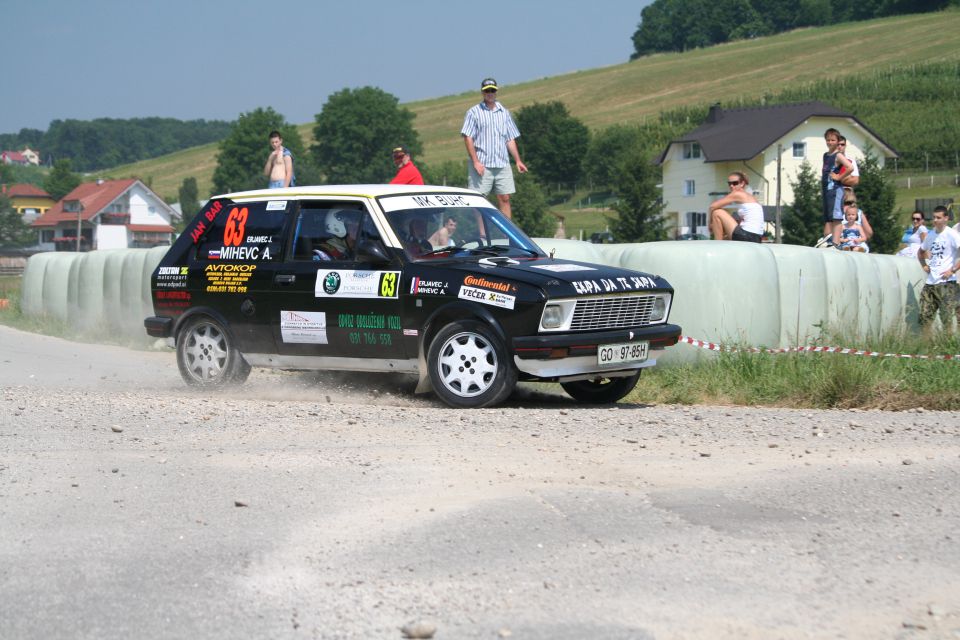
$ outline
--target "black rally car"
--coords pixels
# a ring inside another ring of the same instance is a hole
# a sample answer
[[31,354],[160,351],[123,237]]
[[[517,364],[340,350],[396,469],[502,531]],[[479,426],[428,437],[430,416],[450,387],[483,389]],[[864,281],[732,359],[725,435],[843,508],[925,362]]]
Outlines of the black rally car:
[[144,321],[149,336],[175,338],[179,369],[188,385],[219,385],[244,381],[253,365],[288,369],[402,372],[419,375],[418,392],[432,390],[451,407],[493,406],[508,397],[518,380],[558,382],[575,400],[593,403],[617,402],[634,388],[642,368],[654,365],[659,352],[677,342],[681,328],[667,323],[673,291],[665,279],[645,273],[548,257],[533,241],[475,192],[441,187],[378,185],[292,187],[215,196],[187,227],[152,274],[153,315]]

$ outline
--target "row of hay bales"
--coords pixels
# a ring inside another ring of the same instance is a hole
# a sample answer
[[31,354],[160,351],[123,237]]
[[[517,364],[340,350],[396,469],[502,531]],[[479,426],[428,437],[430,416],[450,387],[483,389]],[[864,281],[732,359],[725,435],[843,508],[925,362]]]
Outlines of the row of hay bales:
[[23,276],[21,308],[25,315],[55,317],[82,331],[93,331],[99,334],[119,333],[125,336],[144,336],[143,319],[153,314],[150,287],[151,274],[169,247],[156,247],[151,249],[120,249],[84,252],[51,252],[36,254],[29,259]]
[[[763,245],[712,241],[598,245],[569,240],[539,239],[538,243],[547,251],[555,250],[556,257],[624,267],[663,275],[677,290],[670,320],[683,328],[684,335],[708,341],[754,346],[783,347],[820,340],[824,329],[852,338],[873,337],[917,323],[919,293],[925,276],[916,260],[884,255],[864,255],[786,245]],[[130,335],[144,335],[143,319],[152,313],[149,278],[165,252],[166,246],[150,249],[107,250],[84,253],[44,253],[31,256],[24,274],[22,308],[25,314],[54,316],[83,331],[93,328]],[[676,359],[689,360],[696,349],[685,345],[671,350],[664,362]]]
[[[545,239],[538,242],[545,250],[556,249],[555,256],[647,271],[664,276],[676,290],[670,321],[683,327],[683,335],[710,342],[771,348],[813,344],[826,339],[843,339],[855,341],[841,346],[860,347],[865,339],[918,326],[919,296],[926,277],[917,260],[888,255],[863,254],[788,245],[708,241],[597,245],[573,241]],[[691,360],[697,347],[682,345],[669,351],[662,361]]]

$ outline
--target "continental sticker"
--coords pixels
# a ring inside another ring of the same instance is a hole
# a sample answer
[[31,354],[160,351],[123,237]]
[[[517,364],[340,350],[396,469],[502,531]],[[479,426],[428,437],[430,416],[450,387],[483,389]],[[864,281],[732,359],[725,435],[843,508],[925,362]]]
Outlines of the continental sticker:
[[464,278],[463,284],[469,287],[478,287],[498,291],[503,293],[516,292],[517,288],[513,283],[503,282],[488,279],[486,278],[469,275]]
[[555,272],[588,271],[595,270],[595,268],[583,265],[579,265],[570,263],[561,263],[557,264],[531,265],[534,268]]
[[657,286],[654,279],[646,276],[626,276],[628,277],[605,278],[601,278],[590,280],[572,281],[571,284],[578,293],[585,295],[601,293],[631,291],[655,288]]
[[515,303],[515,296],[505,294],[498,291],[493,291],[467,286],[461,286],[458,297],[462,299],[474,301],[493,306],[509,309],[514,309]]
[[400,271],[388,271],[318,270],[315,286],[315,296],[319,298],[326,297],[353,298],[398,298],[399,293]]
[[328,344],[326,319],[325,312],[294,311],[282,310],[280,314],[281,334],[283,343],[321,344]]

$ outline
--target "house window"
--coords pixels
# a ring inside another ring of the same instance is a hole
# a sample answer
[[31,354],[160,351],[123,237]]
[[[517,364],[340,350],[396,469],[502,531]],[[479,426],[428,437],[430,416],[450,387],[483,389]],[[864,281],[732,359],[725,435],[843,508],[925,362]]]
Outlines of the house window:
[[793,158],[804,158],[806,155],[806,143],[802,142],[794,142],[793,145]]
[[127,209],[124,202],[114,202],[109,205],[104,211],[106,213],[124,213]]
[[683,143],[683,159],[697,159],[701,157],[701,149],[699,143],[693,142],[689,143]]
[[41,233],[41,243],[51,243],[54,241],[54,237],[55,231],[53,230],[42,230]]
[[691,196],[695,195],[695,180],[684,180],[683,189],[683,196]]
[[706,227],[706,212],[687,212],[688,226],[690,227],[691,233],[696,233],[701,228]]
[[73,200],[69,201],[65,201],[64,204],[63,209],[65,212],[76,213],[80,212],[82,209],[81,204],[79,200]]

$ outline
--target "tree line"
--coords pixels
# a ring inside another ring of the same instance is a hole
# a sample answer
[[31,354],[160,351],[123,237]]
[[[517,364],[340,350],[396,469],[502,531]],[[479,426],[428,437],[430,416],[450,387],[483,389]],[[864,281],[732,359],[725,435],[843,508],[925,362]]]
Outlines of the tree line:
[[92,171],[160,156],[187,148],[221,140],[229,133],[232,123],[227,121],[197,119],[186,121],[171,118],[149,117],[128,119],[101,118],[87,121],[71,119],[52,121],[46,131],[25,128],[14,134],[0,134],[0,148],[7,150],[22,150],[25,146],[40,151],[42,162],[50,164],[60,159],[69,158],[76,171]]
[[641,21],[632,37],[634,49],[631,59],[659,52],[678,52],[738,40],[770,35],[802,27],[819,26],[904,14],[929,12],[960,5],[959,0],[860,0],[853,2],[842,0],[656,0],[641,11]]

